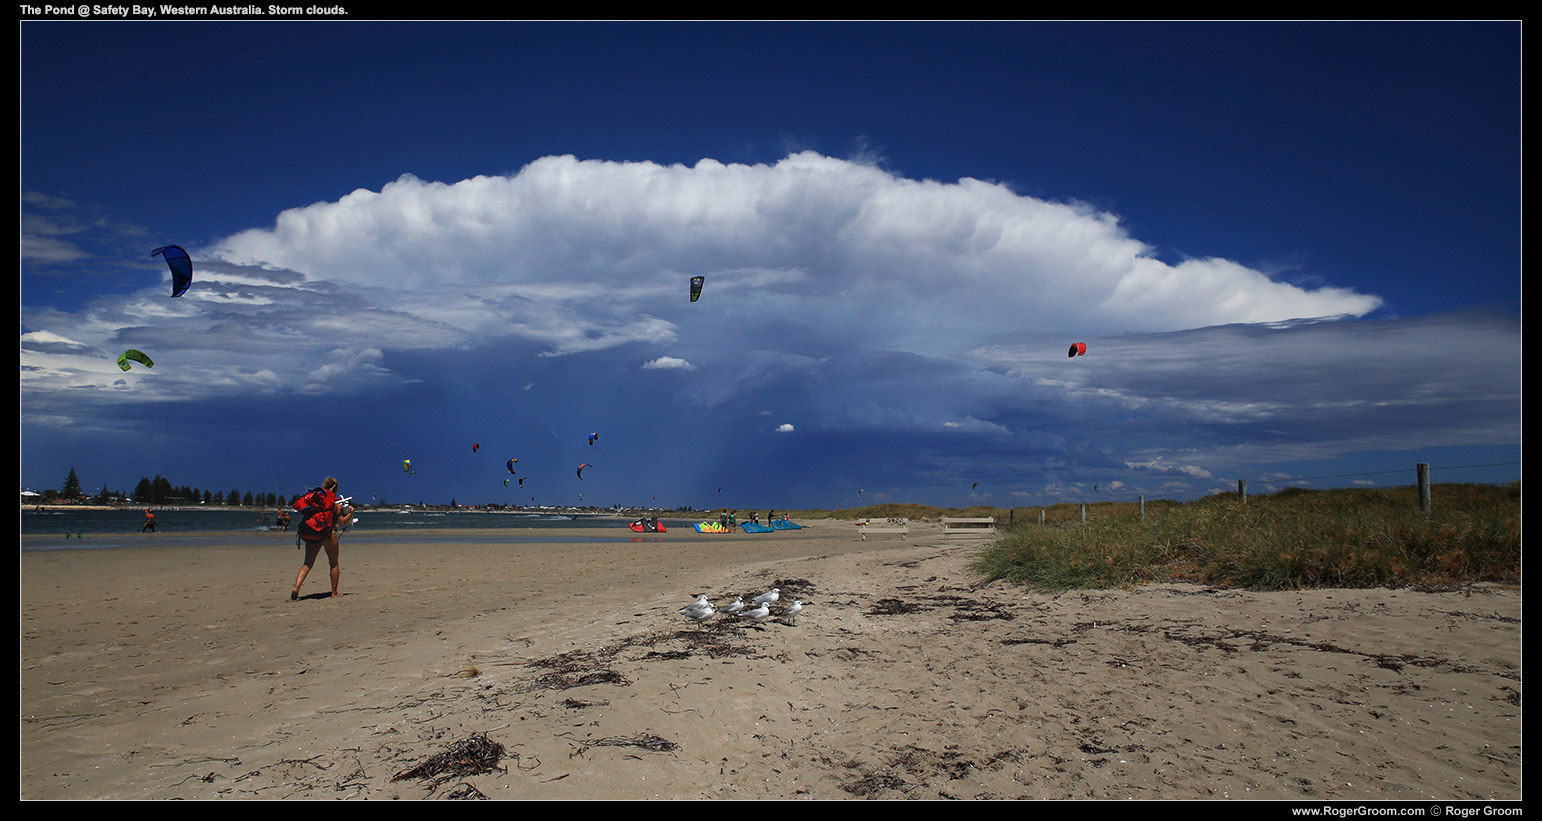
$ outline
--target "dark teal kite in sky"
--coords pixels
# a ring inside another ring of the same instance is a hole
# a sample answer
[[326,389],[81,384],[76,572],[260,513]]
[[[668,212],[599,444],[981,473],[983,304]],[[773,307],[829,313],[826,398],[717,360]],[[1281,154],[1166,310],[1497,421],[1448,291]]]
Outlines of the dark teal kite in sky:
[[172,298],[180,297],[187,291],[191,284],[193,275],[191,259],[186,251],[179,246],[171,245],[158,248],[152,251],[152,256],[161,255],[169,266],[172,276]]

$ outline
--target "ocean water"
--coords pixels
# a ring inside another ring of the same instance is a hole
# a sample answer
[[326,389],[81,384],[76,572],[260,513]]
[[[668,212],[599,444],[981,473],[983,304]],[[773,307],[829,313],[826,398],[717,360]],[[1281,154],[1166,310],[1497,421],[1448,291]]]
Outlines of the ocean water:
[[[276,526],[275,511],[183,508],[156,510],[156,540],[141,534],[144,522],[143,509],[101,510],[44,509],[22,509],[20,529],[21,536],[61,536],[65,539],[22,539],[22,550],[79,549],[129,546],[144,547],[151,543],[184,544],[178,534],[215,533],[222,537],[259,536],[279,540],[295,538],[293,527],[283,532]],[[458,512],[384,509],[360,511],[348,533],[357,534],[445,530],[498,531],[502,537],[519,537],[523,540],[561,540],[554,531],[600,528],[616,529],[615,539],[639,536],[626,528],[626,520],[608,516],[546,512]],[[689,529],[689,523],[664,520],[668,529]]]

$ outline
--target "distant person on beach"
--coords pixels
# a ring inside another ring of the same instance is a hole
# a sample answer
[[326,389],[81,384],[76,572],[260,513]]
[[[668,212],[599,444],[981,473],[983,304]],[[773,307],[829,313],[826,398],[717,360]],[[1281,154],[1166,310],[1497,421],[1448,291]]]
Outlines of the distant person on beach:
[[[304,497],[296,505],[306,504],[308,499],[316,511],[308,517],[303,517],[300,525],[305,552],[305,558],[297,576],[290,600],[296,600],[300,589],[321,550],[325,549],[330,565],[331,597],[339,597],[340,566],[339,557],[339,535],[345,515],[350,522],[354,511],[338,498],[337,492],[338,482],[334,477],[327,477],[320,488]],[[320,538],[314,539],[304,538],[308,524]]]
[[154,512],[147,508],[145,511],[145,521],[142,527],[142,532],[155,532],[155,517]]

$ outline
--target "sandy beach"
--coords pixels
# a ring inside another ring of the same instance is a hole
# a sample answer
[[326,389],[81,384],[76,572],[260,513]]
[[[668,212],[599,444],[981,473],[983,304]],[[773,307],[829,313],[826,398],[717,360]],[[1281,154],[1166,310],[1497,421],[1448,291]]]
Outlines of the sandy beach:
[[[801,531],[766,534],[632,534],[619,526],[589,533],[609,540],[586,544],[565,530],[548,542],[513,541],[505,531],[345,534],[341,597],[329,598],[324,557],[296,602],[287,598],[300,558],[291,534],[210,534],[207,543],[107,550],[52,550],[21,553],[21,798],[26,799],[1157,799],[1464,800],[1521,798],[1521,588],[1486,585],[1453,591],[1325,590],[1258,593],[1184,584],[1050,595],[977,580],[965,567],[979,544],[944,541],[935,525],[863,542],[849,523],[817,522]],[[720,604],[775,588],[782,594],[762,623],[719,616],[697,625],[677,611],[701,594]],[[503,747],[493,771],[432,775],[425,762],[472,745]],[[796,598],[806,607],[795,619],[775,615]]]

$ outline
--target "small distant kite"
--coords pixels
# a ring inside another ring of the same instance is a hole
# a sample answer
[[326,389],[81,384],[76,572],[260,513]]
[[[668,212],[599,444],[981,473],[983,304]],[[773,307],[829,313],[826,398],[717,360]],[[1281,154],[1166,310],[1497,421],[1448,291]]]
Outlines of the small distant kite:
[[598,437],[598,433],[591,433],[588,437],[588,445],[593,446]]
[[580,465],[577,469],[577,477],[582,481],[582,471],[587,467],[591,466],[587,463]]
[[125,371],[129,371],[131,367],[130,361],[138,362],[149,368],[153,368],[154,364],[150,357],[137,349],[127,349],[117,358],[117,363],[121,370]]
[[189,256],[185,250],[175,244],[158,248],[152,250],[152,256],[161,255],[169,266],[172,276],[172,298],[181,296],[189,289],[192,279],[192,264]]
[[704,276],[695,276],[690,279],[690,302],[697,302],[700,298],[704,283]]
[[476,453],[479,449],[480,446],[479,443],[473,443],[472,449],[473,453]]
[[1086,343],[1078,342],[1071,345],[1068,352],[1068,358],[1073,358],[1077,356],[1084,355],[1086,351]]
[[518,462],[518,458],[512,458],[507,461],[506,465],[507,469],[510,474],[514,474],[515,472],[514,465]]
[[979,483],[977,482],[973,482],[971,488],[972,491],[977,488]]
[[404,459],[402,463],[403,470],[410,475],[416,473],[412,469],[410,459]]

